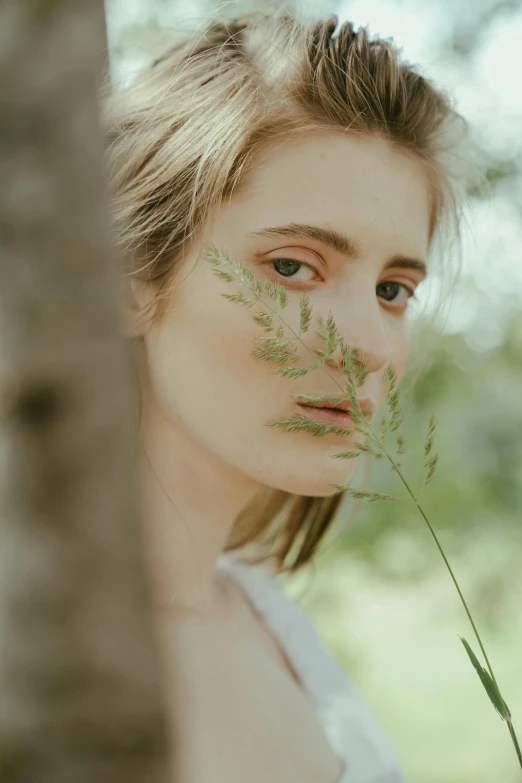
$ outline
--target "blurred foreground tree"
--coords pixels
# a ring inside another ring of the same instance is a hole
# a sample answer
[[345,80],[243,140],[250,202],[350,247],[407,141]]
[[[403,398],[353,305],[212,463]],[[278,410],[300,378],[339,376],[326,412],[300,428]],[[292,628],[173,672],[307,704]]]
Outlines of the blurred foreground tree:
[[167,779],[166,730],[161,694],[158,650],[142,553],[135,492],[131,365],[119,333],[118,272],[110,251],[106,201],[103,195],[102,143],[97,114],[98,77],[106,54],[103,0],[48,2],[41,0],[1,0],[0,11],[0,473],[0,780],[11,783],[164,783]]

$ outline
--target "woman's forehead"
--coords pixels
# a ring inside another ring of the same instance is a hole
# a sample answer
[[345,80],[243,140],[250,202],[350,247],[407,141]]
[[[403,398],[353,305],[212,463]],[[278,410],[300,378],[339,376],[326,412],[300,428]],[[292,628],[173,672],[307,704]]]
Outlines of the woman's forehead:
[[308,138],[268,149],[249,174],[248,180],[237,195],[223,203],[217,220],[223,225],[227,223],[237,231],[238,226],[253,231],[280,225],[301,224],[329,226],[340,234],[359,234],[356,238],[364,245],[369,241],[406,243],[408,247],[399,247],[397,251],[424,257],[427,253],[430,205],[429,191],[421,164],[413,158],[399,152],[385,141],[373,138],[344,136],[332,133],[321,137]]

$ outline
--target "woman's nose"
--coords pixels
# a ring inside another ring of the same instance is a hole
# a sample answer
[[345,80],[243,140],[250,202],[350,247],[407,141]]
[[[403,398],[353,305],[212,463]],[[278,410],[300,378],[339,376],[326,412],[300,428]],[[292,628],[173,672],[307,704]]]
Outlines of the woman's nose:
[[[392,347],[385,330],[379,305],[375,304],[358,311],[355,318],[336,320],[336,324],[345,344],[348,349],[357,349],[359,353],[359,360],[365,363],[369,374],[383,370],[392,361],[393,355]],[[332,360],[326,363],[332,366],[342,369],[342,358],[340,346],[332,353]]]

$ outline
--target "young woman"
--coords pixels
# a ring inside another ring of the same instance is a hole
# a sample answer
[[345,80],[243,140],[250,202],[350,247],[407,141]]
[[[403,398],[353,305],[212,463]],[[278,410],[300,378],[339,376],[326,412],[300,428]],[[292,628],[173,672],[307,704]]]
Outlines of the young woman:
[[[248,311],[220,296],[232,291],[204,259],[204,245],[213,243],[250,267],[258,278],[281,282],[289,298],[284,317],[297,326],[301,294],[307,292],[315,316],[331,311],[347,345],[358,348],[370,372],[359,392],[363,410],[371,419],[385,398],[384,370],[390,363],[400,379],[408,356],[407,304],[424,278],[433,242],[450,223],[458,228],[459,183],[448,164],[466,127],[445,96],[401,59],[395,46],[334,17],[313,23],[298,20],[285,11],[212,24],[204,33],[178,41],[128,88],[107,101],[108,154],[116,236],[128,270],[127,334],[132,338],[139,368],[139,479],[142,490],[144,533],[165,666],[176,751],[172,778],[187,783],[394,783],[404,780],[392,748],[365,703],[319,640],[307,615],[285,595],[276,575],[308,564],[334,518],[343,494],[331,486],[349,481],[354,462],[331,458],[354,439],[349,435],[316,437],[305,431],[289,433],[266,423],[301,411],[313,419],[315,412],[298,407],[293,395],[301,393],[340,394],[332,378],[342,381],[340,354],[323,370],[289,380],[252,355],[256,339],[264,333]],[[325,347],[313,328],[302,337],[310,349]]]

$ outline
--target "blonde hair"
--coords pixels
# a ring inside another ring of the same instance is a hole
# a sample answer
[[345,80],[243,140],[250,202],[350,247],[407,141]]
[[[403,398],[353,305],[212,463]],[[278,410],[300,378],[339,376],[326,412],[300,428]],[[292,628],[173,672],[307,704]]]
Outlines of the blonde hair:
[[[466,131],[466,122],[452,107],[450,99],[400,57],[400,51],[389,39],[371,38],[366,28],[355,29],[349,21],[338,26],[337,15],[318,21],[303,21],[284,9],[274,12],[249,14],[239,19],[212,22],[198,38],[188,35],[174,43],[127,88],[117,93],[106,84],[103,105],[114,233],[127,276],[156,285],[151,321],[161,321],[184,256],[205,233],[221,200],[239,193],[247,172],[255,165],[256,157],[268,142],[334,128],[343,133],[377,136],[420,161],[431,197],[430,242],[438,235],[458,233],[462,185],[452,161],[458,162],[457,148]],[[274,559],[280,572],[296,570],[309,561],[335,518],[344,493],[321,498],[296,495],[266,487],[236,520],[225,550],[238,549],[254,543],[258,550],[251,562]]]

